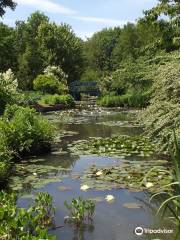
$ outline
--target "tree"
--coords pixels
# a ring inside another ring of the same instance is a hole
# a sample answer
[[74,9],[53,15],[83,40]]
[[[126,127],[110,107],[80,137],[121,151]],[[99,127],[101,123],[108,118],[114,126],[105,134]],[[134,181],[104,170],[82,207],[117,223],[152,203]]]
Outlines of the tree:
[[48,65],[51,65],[60,66],[64,72],[68,75],[68,82],[79,80],[82,70],[83,63],[82,54],[82,43],[80,39],[76,37],[70,26],[65,24],[57,25],[54,23],[44,23],[42,24],[41,24],[38,30],[38,34],[37,38],[40,45],[41,52],[42,52],[44,57],[48,63]]
[[17,74],[20,88],[26,90],[31,90],[33,87],[33,80],[38,74],[42,73],[43,69],[47,66],[46,59],[44,58],[40,48],[39,42],[37,38],[38,29],[40,26],[42,24],[49,21],[48,17],[38,11],[34,13],[28,18],[27,23],[23,22],[16,22],[15,37],[16,35],[16,48],[19,54],[18,59],[19,69],[17,70]]
[[84,46],[85,63],[91,68],[93,68],[95,71],[108,72],[112,71],[113,67],[112,58],[112,54],[115,47],[118,41],[121,32],[120,28],[112,28],[108,29],[105,29],[101,31],[94,34],[92,38],[87,41]]
[[15,33],[14,29],[9,27],[6,25],[2,23],[0,23],[0,71],[3,72],[11,68],[14,70],[17,68],[17,52],[15,46]]
[[117,67],[120,63],[120,62],[125,60],[128,59],[136,59],[138,55],[138,51],[140,46],[137,29],[135,24],[129,23],[128,24],[124,26],[125,27],[121,30],[121,34],[120,36],[117,44],[113,52],[113,58],[114,66]]
[[5,9],[8,7],[12,9],[13,11],[15,9],[16,5],[16,3],[14,1],[10,0],[0,0],[0,17],[2,17],[5,13]]
[[165,15],[167,19],[167,23],[168,21],[174,31],[174,37],[173,41],[175,46],[178,48],[179,48],[180,44],[180,37],[179,39],[180,33],[180,4],[179,0],[159,0],[159,2],[156,6],[149,10],[145,11],[144,10],[145,17],[143,20],[153,24],[157,22],[161,17]]

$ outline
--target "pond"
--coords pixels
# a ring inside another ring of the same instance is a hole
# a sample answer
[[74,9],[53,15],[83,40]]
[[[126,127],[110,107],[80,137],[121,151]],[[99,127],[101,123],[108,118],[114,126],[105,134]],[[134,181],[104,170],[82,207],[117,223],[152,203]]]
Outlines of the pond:
[[[71,110],[63,112],[49,113],[45,116],[56,125],[58,135],[52,153],[45,156],[39,157],[34,156],[32,159],[26,159],[18,166],[19,171],[15,177],[18,183],[16,187],[12,185],[15,189],[20,191],[18,202],[19,207],[26,207],[30,205],[34,195],[38,192],[48,192],[52,195],[54,205],[56,208],[56,222],[57,226],[64,225],[64,227],[51,230],[51,233],[61,240],[110,240],[161,239],[171,239],[168,234],[163,236],[158,234],[150,235],[136,236],[134,232],[135,228],[140,226],[153,229],[162,228],[170,228],[169,224],[161,221],[155,214],[155,206],[149,205],[149,194],[145,191],[133,191],[126,189],[114,187],[103,189],[92,188],[85,192],[80,189],[83,183],[81,177],[87,169],[94,165],[98,167],[116,166],[122,164],[124,160],[132,161],[136,161],[137,159],[148,160],[148,157],[128,156],[107,156],[90,154],[86,155],[70,151],[70,147],[73,142],[81,140],[88,140],[94,137],[100,137],[104,138],[123,135],[136,136],[142,133],[142,128],[136,122],[137,111],[123,111],[120,109],[101,109],[93,105],[85,109]],[[64,206],[64,200],[70,201],[79,196],[96,200],[96,205],[95,214],[93,223],[82,230],[78,231],[71,226],[64,224],[64,218],[68,213]],[[114,195],[114,202],[108,203],[105,199],[107,195]],[[31,174],[27,173],[22,175],[20,170],[24,169],[25,165]]]

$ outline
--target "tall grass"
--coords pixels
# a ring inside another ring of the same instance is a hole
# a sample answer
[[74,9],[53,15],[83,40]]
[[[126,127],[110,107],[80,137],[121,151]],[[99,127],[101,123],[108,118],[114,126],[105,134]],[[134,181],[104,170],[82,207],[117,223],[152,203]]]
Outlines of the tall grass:
[[137,107],[141,108],[142,107],[146,107],[149,103],[149,93],[143,93],[139,92],[133,93],[135,92],[130,92],[123,95],[106,95],[99,99],[97,103],[98,103],[98,105],[106,107]]
[[[165,199],[160,206],[157,213],[159,214],[161,213],[163,218],[167,211],[171,213],[171,217],[169,217],[170,219],[176,226],[177,231],[174,239],[176,240],[180,238],[180,145],[176,138],[175,131],[174,134],[174,150],[171,155],[173,166],[173,179],[172,183],[169,184],[162,187],[157,194],[153,195],[150,200],[150,201],[156,197],[159,196],[167,197]],[[171,187],[172,191],[169,191],[169,187]]]

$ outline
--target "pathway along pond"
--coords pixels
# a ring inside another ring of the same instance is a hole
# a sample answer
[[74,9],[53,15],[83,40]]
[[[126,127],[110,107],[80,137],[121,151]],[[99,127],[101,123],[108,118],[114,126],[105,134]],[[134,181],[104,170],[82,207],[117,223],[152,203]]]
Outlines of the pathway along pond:
[[[125,157],[112,157],[89,155],[82,155],[78,152],[71,152],[71,144],[75,141],[87,139],[94,137],[112,137],[118,135],[126,135],[135,136],[141,133],[142,129],[135,124],[136,116],[136,111],[124,111],[112,109],[100,109],[93,106],[85,109],[87,110],[72,110],[65,112],[46,113],[46,117],[52,121],[56,126],[58,130],[58,135],[56,143],[51,154],[37,158],[35,155],[32,159],[25,159],[22,163],[17,165],[17,171],[16,176],[12,178],[11,188],[20,192],[17,206],[26,207],[30,205],[34,195],[38,192],[49,192],[53,198],[53,203],[56,209],[56,216],[55,220],[57,225],[63,225],[65,227],[50,231],[60,240],[110,240],[163,239],[171,239],[170,235],[145,235],[138,238],[134,233],[134,229],[139,226],[158,229],[158,227],[171,229],[168,223],[161,222],[155,215],[154,206],[149,206],[149,194],[144,191],[137,191],[124,189],[106,185],[103,189],[91,188],[85,192],[80,189],[83,183],[82,177],[85,171],[93,165],[103,167],[119,165],[126,160],[133,162],[140,160],[148,160],[148,157],[127,156]],[[96,205],[95,214],[93,223],[79,232],[72,227],[68,225],[64,225],[64,218],[68,213],[64,206],[64,200],[70,201],[79,196],[96,200]],[[113,195],[115,200],[109,204],[104,198],[108,195]]]

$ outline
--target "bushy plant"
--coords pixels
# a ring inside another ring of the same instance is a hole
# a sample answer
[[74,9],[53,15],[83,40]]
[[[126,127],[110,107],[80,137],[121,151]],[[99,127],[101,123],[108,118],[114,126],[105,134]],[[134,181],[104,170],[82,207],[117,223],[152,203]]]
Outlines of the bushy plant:
[[[161,187],[156,194],[153,195],[150,200],[151,201],[158,197],[162,198],[162,202],[159,208],[157,213],[162,215],[162,217],[168,217],[168,218],[176,227],[176,234],[174,240],[178,240],[180,236],[180,146],[178,142],[174,131],[174,136],[173,138],[174,142],[174,146],[173,150],[171,147],[170,151],[172,160],[173,170],[172,183],[162,186]],[[166,171],[166,174],[169,174],[169,171]],[[147,172],[146,176],[149,174]],[[166,215],[164,214],[167,213]]]
[[92,222],[92,218],[94,214],[95,206],[94,202],[91,200],[85,200],[80,197],[76,199],[73,199],[71,203],[72,204],[68,204],[65,200],[65,203],[64,203],[66,207],[70,212],[70,217],[68,220],[74,224],[78,227],[79,227],[87,221],[91,220]]
[[[52,200],[49,194],[45,193],[40,193],[35,200],[33,206],[28,209],[19,208],[16,206],[16,202],[17,196],[14,194],[9,194],[1,190],[0,195],[0,223],[1,221],[0,228],[0,239],[6,240],[10,240],[15,239],[22,240],[26,239],[31,240],[35,240],[44,239],[51,240],[56,238],[49,235],[47,231],[47,225],[40,220],[46,219],[46,214],[47,212],[45,207],[44,209],[44,203],[42,200],[42,198],[48,199],[47,205],[52,207]],[[41,199],[39,196],[41,195]]]
[[158,149],[161,151],[166,151],[168,148],[169,142],[173,143],[172,134],[172,130],[175,129],[178,139],[180,135],[180,116],[179,112],[180,106],[180,86],[179,82],[180,76],[180,67],[179,62],[180,58],[179,53],[174,53],[176,54],[171,54],[171,60],[163,65],[161,65],[156,73],[152,89],[152,98],[150,102],[150,106],[141,114],[140,119],[144,123],[145,127],[146,134],[157,141],[158,145]]
[[21,103],[21,105],[33,105],[37,104],[40,99],[41,99],[42,95],[42,93],[37,91],[30,91],[26,92],[22,92],[22,94],[21,94],[19,103]]
[[49,76],[53,76],[57,78],[59,82],[61,82],[65,84],[67,84],[67,81],[68,75],[67,75],[63,72],[62,68],[61,68],[58,66],[48,66],[46,69],[45,67],[44,74]]
[[4,142],[9,150],[14,152],[14,154],[29,154],[33,152],[42,151],[40,152],[50,149],[50,144],[52,140],[53,136],[53,129],[49,122],[41,116],[36,113],[35,110],[31,109],[28,107],[21,107],[16,105],[12,105],[7,107],[1,120],[0,121],[0,137]]
[[43,93],[49,93],[51,94],[58,93],[59,82],[58,82],[57,78],[52,75],[38,75],[34,81],[33,83],[34,85],[34,89],[38,91],[41,91]]
[[17,79],[16,80],[11,68],[4,73],[0,73],[0,110],[4,108],[7,103],[13,102],[14,98],[16,94],[16,91],[18,86]]
[[51,104],[49,105],[62,104],[66,106],[64,107],[74,107],[75,104],[74,99],[71,95],[60,95],[56,94],[54,95],[47,95],[43,96],[39,102],[41,104]]

